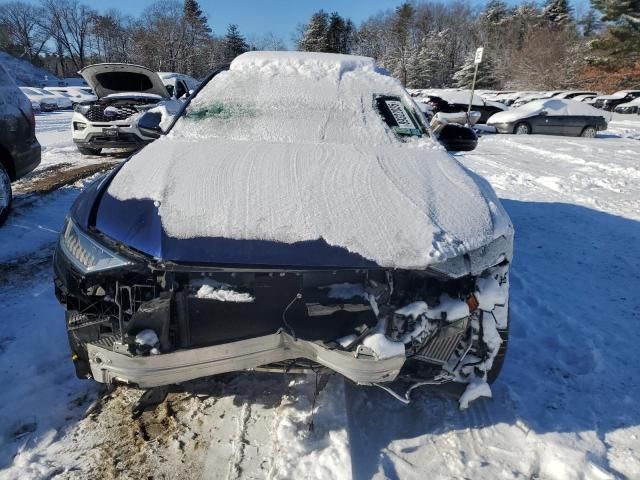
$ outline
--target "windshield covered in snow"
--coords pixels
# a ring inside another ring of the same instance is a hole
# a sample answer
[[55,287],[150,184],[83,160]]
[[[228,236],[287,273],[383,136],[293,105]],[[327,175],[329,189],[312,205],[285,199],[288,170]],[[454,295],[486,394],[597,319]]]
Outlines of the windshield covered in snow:
[[[290,54],[279,56],[272,51],[264,58],[257,51],[254,55],[246,54],[232,63],[230,70],[217,75],[197,94],[171,132],[171,136],[181,138],[222,138],[226,139],[292,143],[297,142],[377,145],[398,143],[428,136],[424,119],[409,96],[395,79],[377,72],[372,60],[361,57],[315,54]],[[390,123],[380,108],[378,98],[394,99],[386,104],[395,112]]]

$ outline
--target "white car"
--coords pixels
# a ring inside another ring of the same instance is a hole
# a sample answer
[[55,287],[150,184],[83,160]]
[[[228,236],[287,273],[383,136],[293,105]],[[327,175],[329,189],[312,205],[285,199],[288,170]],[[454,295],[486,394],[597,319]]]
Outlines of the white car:
[[97,97],[90,88],[86,87],[46,87],[46,90],[53,92],[59,93],[68,96],[71,100],[73,105],[90,102],[96,101]]
[[97,95],[97,100],[93,102],[78,104],[72,118],[72,132],[73,140],[80,152],[87,155],[98,155],[103,148],[121,148],[136,150],[158,138],[138,128],[137,120],[142,114],[164,102],[174,101],[158,74],[143,66],[118,63],[103,63],[86,67],[79,72]]
[[589,104],[595,103],[594,102],[597,97],[597,94],[582,94],[584,95],[579,95],[574,97],[573,100],[583,102]]
[[19,87],[20,89],[27,97],[32,103],[38,103],[40,106],[40,111],[47,112],[54,111],[58,109],[58,101],[54,96],[47,92],[45,92],[40,89],[33,87]]
[[200,82],[193,78],[187,75],[173,72],[157,72],[158,76],[160,77],[172,96],[178,99],[183,98],[186,94],[187,96],[199,86]]
[[621,104],[615,107],[614,111],[617,113],[626,114],[640,114],[640,98],[637,98],[631,101]]
[[579,97],[588,96],[592,95],[593,97],[597,96],[597,92],[589,91],[584,91],[574,90],[572,91],[568,91],[562,92],[554,96],[554,98],[565,99],[576,99]]
[[40,89],[41,91],[54,97],[57,101],[58,109],[71,109],[73,106],[73,102],[69,96],[61,92],[50,91],[46,89]]

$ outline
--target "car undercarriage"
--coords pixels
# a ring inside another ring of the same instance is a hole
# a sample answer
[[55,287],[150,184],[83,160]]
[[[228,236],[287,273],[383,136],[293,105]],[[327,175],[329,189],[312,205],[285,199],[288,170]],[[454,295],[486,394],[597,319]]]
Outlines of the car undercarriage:
[[146,388],[177,383],[226,372],[253,369],[286,372],[336,372],[358,384],[379,386],[406,403],[412,390],[422,385],[467,384],[477,378],[491,382],[498,374],[506,348],[508,321],[508,260],[501,254],[496,265],[475,274],[445,273],[431,269],[423,271],[381,269],[314,269],[240,268],[182,265],[152,261],[127,251],[131,263],[125,268],[82,274],[70,264],[62,241],[55,256],[56,296],[65,305],[70,346],[78,376],[104,383],[124,383]]

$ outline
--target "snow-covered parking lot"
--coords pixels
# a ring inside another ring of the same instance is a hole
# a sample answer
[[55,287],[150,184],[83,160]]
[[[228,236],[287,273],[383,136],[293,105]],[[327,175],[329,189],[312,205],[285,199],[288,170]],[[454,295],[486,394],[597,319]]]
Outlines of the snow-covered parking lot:
[[466,412],[459,412],[457,400],[439,392],[419,391],[407,407],[380,390],[353,386],[334,375],[319,395],[312,430],[309,428],[316,377],[259,373],[239,373],[188,384],[183,391],[172,392],[164,403],[132,420],[131,408],[142,392],[124,387],[106,393],[96,383],[76,380],[68,352],[63,313],[53,295],[50,257],[65,214],[86,180],[77,180],[119,162],[113,157],[80,157],[70,140],[68,112],[37,116],[38,136],[43,146],[43,163],[33,175],[14,186],[17,194],[12,215],[0,232],[0,393],[0,479],[51,478],[352,478],[595,479],[640,478],[640,395],[638,346],[640,337],[640,122],[619,117],[597,138],[483,135],[476,151],[457,155],[462,164],[491,181],[516,227],[515,257],[511,278],[511,335],[505,368],[493,388],[493,399],[478,399]]

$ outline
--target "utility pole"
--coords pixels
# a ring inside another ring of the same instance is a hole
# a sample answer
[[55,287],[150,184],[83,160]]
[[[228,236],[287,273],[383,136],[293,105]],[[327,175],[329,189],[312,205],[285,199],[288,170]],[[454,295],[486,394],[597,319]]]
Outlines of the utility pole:
[[475,54],[475,59],[474,61],[475,67],[470,97],[468,109],[467,114],[467,120],[469,124],[469,117],[472,106],[474,96],[475,86],[479,65],[481,63],[483,55],[483,47],[478,47]]

